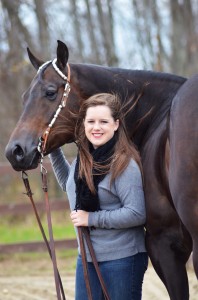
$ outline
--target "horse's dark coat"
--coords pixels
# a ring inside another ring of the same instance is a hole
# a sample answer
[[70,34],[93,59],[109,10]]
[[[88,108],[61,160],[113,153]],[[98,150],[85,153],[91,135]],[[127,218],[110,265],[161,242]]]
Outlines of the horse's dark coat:
[[[138,100],[136,104],[126,117],[127,128],[130,136],[135,142],[141,153],[143,165],[147,214],[146,235],[146,242],[148,251],[154,267],[159,276],[165,285],[172,300],[185,300],[189,299],[187,275],[185,266],[193,247],[195,271],[198,277],[197,253],[198,219],[197,197],[198,193],[196,184],[198,165],[193,138],[197,138],[197,129],[189,132],[195,122],[195,115],[194,110],[198,110],[196,85],[197,77],[190,81],[175,75],[146,71],[136,71],[82,64],[71,64],[71,90],[67,105],[62,114],[57,120],[50,134],[47,146],[47,153],[64,144],[74,140],[74,132],[75,122],[69,111],[78,109],[81,101],[96,93],[103,92],[109,92],[118,93],[124,104],[131,98],[131,104]],[[6,149],[6,154],[12,165],[17,170],[35,168],[40,160],[37,149],[38,140],[48,125],[61,99],[64,82],[49,64],[33,80],[28,90],[24,95],[25,104],[23,113],[11,137]],[[57,51],[57,65],[66,73],[66,65],[68,58],[68,50],[63,43],[59,41]],[[29,52],[30,59],[33,65],[38,68],[42,63]],[[192,192],[188,194],[188,189],[184,188],[188,178],[191,179],[189,187]],[[185,124],[189,106],[191,107],[190,120]],[[50,90],[54,90],[54,101],[48,94]],[[187,204],[186,198],[192,204],[190,209]],[[192,146],[192,153],[188,151],[190,142]],[[196,91],[189,94],[191,87]],[[185,169],[186,167],[188,172],[184,177]],[[192,215],[193,207],[197,208]],[[193,98],[189,102],[189,95]],[[193,172],[194,179],[192,179],[191,172]],[[184,129],[185,135],[181,136]],[[192,166],[188,170],[188,164]],[[185,159],[182,154],[186,154]]]

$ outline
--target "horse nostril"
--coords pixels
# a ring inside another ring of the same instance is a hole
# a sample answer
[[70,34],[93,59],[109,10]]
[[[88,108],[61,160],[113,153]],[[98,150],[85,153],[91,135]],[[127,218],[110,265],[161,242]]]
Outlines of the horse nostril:
[[24,157],[24,152],[22,148],[20,147],[22,146],[16,145],[12,152],[14,157],[15,157],[18,162],[20,162]]

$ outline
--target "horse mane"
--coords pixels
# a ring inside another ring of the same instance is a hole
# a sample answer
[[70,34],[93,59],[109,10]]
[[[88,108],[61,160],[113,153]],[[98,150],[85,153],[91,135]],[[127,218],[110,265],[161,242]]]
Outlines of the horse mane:
[[[131,138],[140,150],[152,134],[155,129],[157,128],[167,115],[169,113],[172,103],[175,94],[180,87],[186,80],[186,78],[167,73],[163,73],[150,71],[132,71],[133,75],[136,78],[133,82],[134,88],[132,97],[128,94],[129,100],[123,100],[127,103],[128,109],[126,113],[126,118],[128,125],[131,119],[133,119],[133,129],[131,132]],[[156,93],[152,91],[156,89]],[[140,104],[144,101],[144,105]]]

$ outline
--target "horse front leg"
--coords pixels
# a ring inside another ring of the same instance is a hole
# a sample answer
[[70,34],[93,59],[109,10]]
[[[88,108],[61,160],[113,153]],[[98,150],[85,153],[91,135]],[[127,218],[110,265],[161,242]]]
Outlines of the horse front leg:
[[[195,157],[193,155],[189,149],[186,150],[184,145],[181,150],[185,149],[185,154],[182,153],[183,155],[172,146],[170,158],[169,183],[171,193],[174,205],[177,211],[179,217],[182,222],[190,235],[192,240],[193,261],[194,269],[198,279],[198,184],[197,180],[198,176],[198,169]],[[176,161],[177,156],[177,163]],[[193,145],[193,143],[190,144]]]
[[[164,284],[171,300],[189,300],[189,287],[186,266],[186,262],[187,262],[192,250],[192,241],[190,236],[182,224],[171,202],[172,200],[168,198],[164,185],[160,185],[159,178],[150,172],[150,175],[145,173],[145,185],[146,207],[147,214],[146,235],[146,245],[149,256],[156,272]],[[151,171],[150,167],[148,171]]]
[[191,251],[191,243],[190,238],[186,236],[185,238],[181,236],[181,230],[177,227],[171,226],[164,228],[160,228],[160,224],[158,224],[158,233],[155,228],[154,230],[147,230],[146,237],[146,244],[147,250],[153,266],[156,272],[164,284],[167,290],[171,300],[189,300],[189,287],[187,274],[185,265],[190,255]]
[[173,199],[174,205],[181,220],[188,232],[191,237],[193,245],[192,247],[193,255],[193,260],[194,270],[198,279],[198,182],[197,184],[198,173],[197,164],[195,163],[195,159],[192,158],[189,152],[182,158],[178,151],[177,156],[179,162],[182,161],[182,164],[177,164],[177,166],[173,164],[171,159],[172,166],[170,167],[170,171],[169,182],[171,193]]
[[175,178],[172,179],[171,188],[171,193],[173,196],[173,200],[179,216],[188,232],[192,240],[193,263],[194,268],[197,279],[198,277],[198,195],[198,186],[195,182],[195,178],[197,178],[198,174],[195,176],[192,175],[192,178],[186,176],[185,179],[186,183],[188,180],[188,184],[181,184],[179,175]]

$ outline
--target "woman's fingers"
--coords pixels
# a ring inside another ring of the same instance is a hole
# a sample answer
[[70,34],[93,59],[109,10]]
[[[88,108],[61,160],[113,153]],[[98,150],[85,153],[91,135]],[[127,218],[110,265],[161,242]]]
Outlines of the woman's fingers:
[[71,219],[73,224],[75,225],[73,226],[88,226],[88,212],[81,210],[77,210],[79,211],[72,211],[70,214]]

